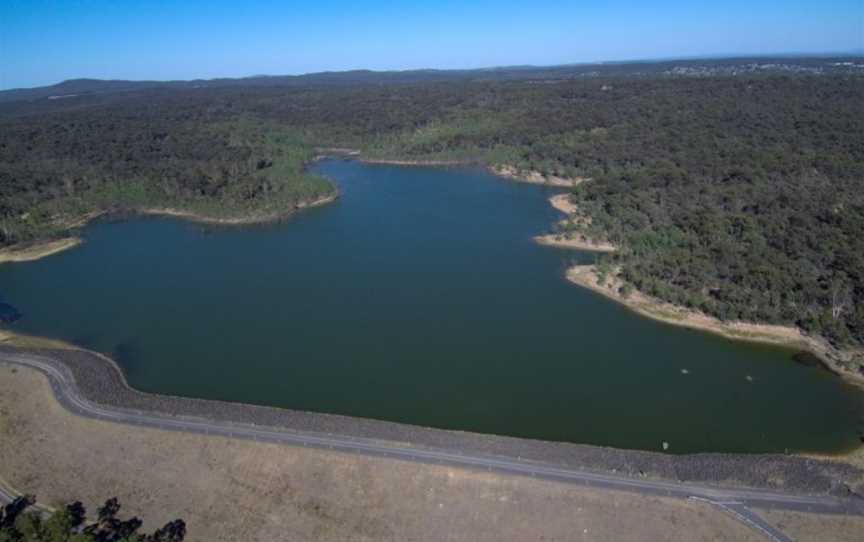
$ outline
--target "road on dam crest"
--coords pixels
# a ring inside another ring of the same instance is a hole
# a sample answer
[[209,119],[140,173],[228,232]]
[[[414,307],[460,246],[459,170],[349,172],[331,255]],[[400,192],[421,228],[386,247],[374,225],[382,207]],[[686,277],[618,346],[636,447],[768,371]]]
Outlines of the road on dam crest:
[[[827,514],[864,515],[864,503],[860,499],[818,495],[797,495],[765,490],[720,488],[683,482],[638,479],[627,476],[587,471],[516,459],[397,445],[375,440],[329,434],[295,431],[283,428],[269,428],[248,424],[197,419],[99,405],[84,398],[71,376],[39,356],[1,353],[0,362],[36,369],[46,375],[58,402],[74,414],[88,418],[123,424],[289,445],[326,449],[415,462],[480,470],[508,475],[517,475],[602,489],[617,490],[667,497],[698,500],[709,503],[759,531],[770,540],[783,541],[791,540],[752,511],[752,507]],[[9,501],[15,496],[0,486],[0,500]]]

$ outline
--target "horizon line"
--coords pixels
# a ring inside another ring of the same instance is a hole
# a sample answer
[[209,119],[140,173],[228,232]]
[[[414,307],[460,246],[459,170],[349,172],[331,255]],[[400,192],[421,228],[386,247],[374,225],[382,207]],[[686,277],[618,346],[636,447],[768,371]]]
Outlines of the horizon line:
[[464,68],[445,68],[423,67],[392,69],[351,68],[280,74],[257,74],[233,76],[195,77],[184,79],[123,79],[92,77],[80,77],[65,79],[52,84],[21,87],[0,88],[0,93],[5,92],[43,88],[48,88],[72,81],[91,80],[89,81],[144,83],[165,83],[269,78],[290,77],[300,77],[323,74],[332,74],[356,72],[387,73],[428,72],[462,72],[503,70],[510,69],[576,67],[576,66],[641,64],[683,61],[706,60],[778,58],[824,58],[837,57],[864,58],[864,48],[859,49],[812,52],[800,52],[796,51],[765,53],[713,53],[701,55],[690,55],[636,58],[613,60],[578,61],[553,64],[513,64]]

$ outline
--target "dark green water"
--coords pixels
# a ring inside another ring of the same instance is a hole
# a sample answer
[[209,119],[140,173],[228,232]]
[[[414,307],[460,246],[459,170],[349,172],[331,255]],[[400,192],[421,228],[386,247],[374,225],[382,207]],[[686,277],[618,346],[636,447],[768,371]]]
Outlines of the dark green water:
[[731,341],[650,321],[562,279],[567,262],[592,257],[536,245],[530,239],[560,217],[548,204],[549,189],[504,181],[478,171],[375,166],[328,160],[315,167],[339,182],[344,196],[335,204],[301,213],[287,223],[249,229],[210,229],[177,220],[151,219],[96,223],[85,229],[86,245],[37,262],[0,266],[0,296],[24,314],[12,327],[23,332],[62,338],[115,356],[133,386],[147,391],[249,402],[455,429],[655,450],[666,440],[671,452],[720,451],[846,450],[858,443],[861,397],[829,373],[791,362],[792,351]]

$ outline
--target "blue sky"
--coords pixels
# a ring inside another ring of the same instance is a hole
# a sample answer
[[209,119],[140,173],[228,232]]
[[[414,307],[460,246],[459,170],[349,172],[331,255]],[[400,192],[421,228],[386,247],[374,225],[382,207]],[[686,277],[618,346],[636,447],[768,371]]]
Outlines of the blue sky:
[[190,79],[353,69],[464,68],[522,64],[545,64],[726,54],[845,51],[864,48],[864,0],[735,0],[708,2],[693,0],[624,1],[536,0],[379,2],[364,0],[255,1],[69,0],[0,0],[0,88],[39,86],[79,77],[126,79]]

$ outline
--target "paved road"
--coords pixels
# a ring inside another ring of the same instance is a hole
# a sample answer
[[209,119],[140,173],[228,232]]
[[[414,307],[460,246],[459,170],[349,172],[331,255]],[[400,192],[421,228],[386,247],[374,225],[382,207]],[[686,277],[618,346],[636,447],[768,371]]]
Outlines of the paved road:
[[[72,413],[90,418],[125,424],[259,441],[349,452],[379,457],[481,470],[505,474],[518,475],[605,489],[622,490],[644,494],[705,501],[731,514],[776,542],[790,540],[751,511],[750,507],[779,509],[827,514],[864,515],[864,503],[861,499],[789,494],[765,490],[720,488],[683,482],[640,479],[621,475],[591,472],[510,458],[462,453],[445,450],[410,447],[362,438],[261,427],[250,424],[204,420],[100,405],[89,401],[82,396],[70,376],[53,365],[34,356],[1,353],[0,361],[34,368],[47,375],[56,399]],[[8,500],[11,496],[0,488],[0,498]]]
[[792,540],[783,533],[769,524],[765,520],[748,508],[742,502],[736,501],[714,501],[694,496],[689,499],[706,502],[719,508],[733,517],[761,533],[773,542],[792,542]]

